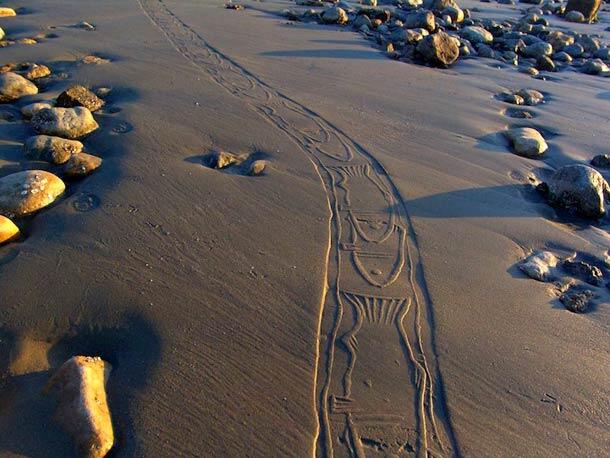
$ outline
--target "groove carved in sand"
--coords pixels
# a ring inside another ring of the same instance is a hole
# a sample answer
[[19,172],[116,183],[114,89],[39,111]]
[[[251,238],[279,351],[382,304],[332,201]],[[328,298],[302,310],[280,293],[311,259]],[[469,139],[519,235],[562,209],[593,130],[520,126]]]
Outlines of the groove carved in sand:
[[314,165],[324,185],[332,215],[331,246],[328,262],[328,287],[321,312],[320,346],[316,379],[316,405],[320,427],[313,448],[313,455],[330,457],[407,456],[452,456],[458,453],[444,406],[440,377],[434,356],[431,312],[414,232],[408,217],[405,203],[383,166],[367,151],[329,122],[301,104],[280,93],[212,46],[168,9],[162,0],[138,0],[142,9],[179,52],[225,90],[238,98],[297,143]]

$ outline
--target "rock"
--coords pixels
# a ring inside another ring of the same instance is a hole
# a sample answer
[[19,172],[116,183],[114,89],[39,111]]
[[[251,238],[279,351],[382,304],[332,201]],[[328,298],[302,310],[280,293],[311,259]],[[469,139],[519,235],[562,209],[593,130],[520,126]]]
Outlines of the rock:
[[514,93],[508,92],[504,92],[497,95],[497,98],[502,101],[516,105],[520,105],[524,104],[524,98],[519,95]]
[[47,102],[34,102],[36,103],[29,104],[21,108],[21,112],[25,118],[30,118],[34,116],[40,110],[48,108],[52,108],[51,104]]
[[51,71],[47,66],[34,63],[11,63],[6,65],[5,65],[0,68],[0,73],[13,72],[20,75],[29,80],[32,80],[45,77],[50,75]]
[[610,192],[608,184],[599,172],[588,166],[579,164],[564,166],[557,170],[548,181],[548,198],[551,205],[566,209],[586,218],[598,219],[606,214],[605,203],[605,198]]
[[515,93],[520,96],[524,99],[525,105],[534,106],[544,102],[544,95],[540,92],[536,90],[530,89],[521,89]]
[[83,107],[76,107],[74,108],[55,108],[40,110],[32,119],[32,123],[37,132],[42,134],[58,136],[71,139],[77,139],[84,136],[96,130],[99,126],[88,109]]
[[548,56],[552,55],[553,51],[553,47],[549,43],[543,42],[538,42],[525,47],[522,51],[522,54],[528,57],[538,58],[544,56]]
[[585,52],[593,53],[601,48],[601,41],[598,39],[588,35],[582,34],[577,36],[576,42],[583,46]]
[[574,43],[574,37],[571,36],[559,31],[552,31],[547,35],[546,40],[552,47],[555,51],[560,51],[566,46],[570,45]]
[[409,14],[404,17],[404,24],[405,28],[410,29],[422,28],[427,30],[430,32],[434,31],[436,26],[435,21],[435,16],[431,11],[424,11],[414,12]]
[[8,72],[0,74],[0,103],[5,103],[14,101],[26,95],[33,95],[38,93],[38,89],[35,84],[20,75],[13,72]]
[[8,242],[15,239],[20,234],[19,228],[8,218],[4,216],[0,215],[0,245]]
[[541,71],[547,71],[551,72],[555,71],[556,67],[553,61],[550,57],[546,56],[541,56],[537,58],[536,63],[536,68]]
[[543,137],[538,131],[532,128],[524,127],[519,128],[509,129],[506,133],[506,135],[511,142],[515,153],[521,156],[531,158],[538,158],[549,148]]
[[108,87],[100,87],[96,89],[95,93],[98,97],[103,98],[107,97],[110,93],[111,93],[112,89]]
[[83,152],[79,152],[72,155],[69,160],[65,163],[64,170],[65,176],[73,178],[83,177],[90,174],[98,168],[102,163],[102,159],[96,156],[88,154]]
[[76,140],[69,140],[58,137],[43,135],[37,135],[27,139],[24,145],[24,153],[27,158],[31,160],[40,160],[50,162],[54,164],[62,164],[68,161],[72,155],[82,152],[83,144]]
[[9,17],[16,16],[17,14],[13,8],[5,7],[0,7],[0,17]]
[[483,43],[487,44],[493,42],[493,35],[482,27],[476,26],[467,26],[462,29],[458,32],[459,36],[467,40],[473,44]]
[[36,40],[32,38],[26,37],[27,38],[22,38],[17,40],[17,43],[22,44],[28,45],[32,45],[37,44],[37,42]]
[[65,190],[65,185],[61,179],[54,175],[48,172],[39,170],[29,170],[10,174],[0,179],[0,214],[9,217],[21,217],[35,212],[53,203]]
[[581,68],[582,72],[588,74],[593,75],[597,75],[609,72],[610,70],[608,66],[602,61],[598,59],[594,59],[592,60],[588,60]]
[[450,36],[444,32],[440,31],[428,36],[419,42],[416,49],[419,54],[423,57],[425,61],[433,65],[446,67],[451,65],[456,62],[459,56],[459,48],[460,44],[459,40]]
[[72,27],[77,28],[83,29],[84,30],[91,31],[95,30],[95,26],[85,21],[82,21],[78,23],[73,25]]
[[576,58],[580,57],[584,52],[584,49],[582,45],[577,43],[576,43],[569,45],[564,48],[564,52],[565,52],[571,56],[571,57]]
[[463,10],[458,7],[448,7],[443,10],[442,13],[443,16],[447,15],[452,18],[451,19],[453,23],[461,23],[465,19]]
[[495,53],[493,49],[489,46],[483,43],[480,43],[476,45],[476,47],[477,53],[479,57],[486,58],[495,58]]
[[359,14],[361,15],[356,16],[352,24],[353,28],[360,30],[363,25],[370,29],[371,27],[372,29],[372,22],[368,16],[364,14]]
[[365,5],[375,7],[377,6],[377,0],[362,0],[362,4]]
[[1,40],[5,37],[5,33],[3,29],[1,27],[0,30],[0,40]]
[[603,274],[599,268],[582,261],[567,260],[562,263],[562,268],[568,273],[587,282],[588,283],[595,286],[601,286],[603,283]]
[[542,282],[552,281],[554,278],[551,270],[557,265],[558,261],[557,257],[553,253],[546,251],[540,251],[542,252],[535,253],[531,255],[519,264],[519,268],[529,277]]
[[591,161],[591,165],[592,165],[599,168],[610,168],[610,155],[606,154],[602,154],[594,157]]
[[438,12],[440,12],[450,7],[459,8],[459,5],[453,0],[425,0],[424,4],[426,8]]
[[90,55],[86,56],[81,59],[81,63],[87,65],[101,65],[110,63],[110,60],[97,56],[93,55]]
[[114,445],[114,436],[111,417],[106,394],[106,384],[112,368],[110,364],[98,357],[74,356],[64,363],[53,376],[45,388],[45,392],[58,391],[59,401],[55,416],[56,421],[72,436],[80,456],[91,458],[104,458]]
[[321,17],[323,22],[329,24],[345,24],[348,22],[348,18],[347,14],[344,9],[337,7],[331,7],[324,10]]
[[560,296],[560,300],[568,310],[574,313],[584,313],[588,311],[590,305],[590,301],[595,294],[590,290],[583,289],[579,287],[572,286],[569,290]]
[[586,20],[585,16],[580,12],[578,11],[571,11],[566,14],[565,13],[564,19],[569,22],[576,23],[584,23]]
[[597,19],[597,15],[602,3],[602,0],[568,0],[565,11],[569,13],[573,11],[581,12],[587,22],[592,22]]
[[572,62],[572,57],[567,53],[563,51],[554,54],[553,57],[554,60],[559,62],[568,63],[568,64]]
[[208,154],[203,158],[203,164],[211,168],[218,169],[222,169],[238,163],[240,162],[240,159],[235,155],[231,153],[223,151],[215,151]]
[[267,165],[266,161],[262,160],[257,160],[251,163],[248,171],[248,175],[253,176],[257,176],[261,175],[265,172]]
[[518,71],[521,73],[527,74],[531,76],[536,76],[540,73],[539,72],[535,67],[529,66],[523,66],[518,69]]
[[81,106],[86,108],[93,112],[99,109],[104,105],[104,101],[99,98],[95,94],[85,87],[80,85],[73,85],[59,95],[57,99],[56,106],[69,108],[72,107]]
[[595,50],[594,57],[607,61],[610,61],[610,47],[604,47],[606,48],[601,48],[596,51]]

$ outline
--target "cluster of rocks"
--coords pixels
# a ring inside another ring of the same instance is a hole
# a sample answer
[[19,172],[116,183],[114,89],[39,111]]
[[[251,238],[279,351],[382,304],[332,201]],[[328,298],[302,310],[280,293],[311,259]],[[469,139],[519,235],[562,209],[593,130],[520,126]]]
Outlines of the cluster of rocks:
[[[559,299],[569,311],[577,313],[586,313],[590,308],[592,300],[601,294],[600,288],[604,288],[604,272],[608,274],[608,265],[600,261],[598,266],[581,260],[577,260],[575,255],[562,260],[549,251],[542,251],[531,254],[519,264],[519,269],[529,277],[542,282],[555,282],[559,295]],[[606,288],[610,288],[610,283],[606,283]]]
[[[544,15],[562,13],[567,10],[561,3],[547,0],[525,11],[523,17],[499,22],[488,19],[475,19],[468,9],[461,9],[454,0],[407,0],[399,2],[397,7],[376,8],[376,0],[367,0],[372,6],[354,6],[342,0],[333,6],[322,10],[311,9],[303,11],[289,10],[284,13],[290,20],[313,21],[325,24],[350,25],[368,38],[377,42],[390,57],[407,62],[425,62],[431,65],[447,67],[461,58],[476,56],[495,59],[506,64],[517,66],[519,71],[536,76],[542,71],[557,71],[568,67],[579,68],[582,72],[590,74],[605,74],[609,72],[607,63],[610,59],[610,48],[597,37],[571,32],[551,31]],[[318,1],[298,0],[299,4],[319,6]],[[595,0],[573,0],[579,5]]]
[[[16,39],[11,39],[7,38],[4,29],[0,28],[0,47],[5,47],[10,46],[16,44],[23,44],[30,45],[35,44],[38,42],[35,38],[27,37]],[[0,18],[5,17],[12,17],[17,15],[17,12],[13,8],[5,7],[0,7]]]
[[[30,124],[37,134],[26,139],[23,148],[24,157],[31,161],[41,161],[49,164],[45,167],[51,170],[27,170],[11,174],[0,178],[0,244],[12,240],[19,236],[18,226],[11,219],[20,218],[30,215],[52,204],[67,189],[64,180],[76,179],[89,175],[101,165],[103,159],[85,152],[83,143],[79,140],[96,130],[99,126],[92,113],[104,106],[104,101],[88,89],[80,85],[73,85],[60,94],[55,100],[39,101],[21,106],[22,117],[31,120]],[[52,72],[47,66],[34,63],[12,63],[0,67],[0,103],[17,103],[24,97],[39,94],[36,80],[48,77]]]
[[215,169],[225,169],[234,170],[243,175],[254,176],[259,176],[264,174],[267,169],[267,162],[264,160],[251,158],[246,155],[238,155],[224,151],[214,151],[205,155],[202,161],[205,166]]

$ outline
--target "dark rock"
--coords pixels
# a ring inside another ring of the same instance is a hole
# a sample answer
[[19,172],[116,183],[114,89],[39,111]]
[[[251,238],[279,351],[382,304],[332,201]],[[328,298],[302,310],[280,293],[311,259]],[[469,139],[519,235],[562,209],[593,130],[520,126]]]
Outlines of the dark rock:
[[602,168],[610,168],[610,155],[606,154],[601,154],[596,156],[591,160],[591,164],[595,167]]
[[568,0],[565,11],[568,13],[571,11],[577,11],[583,14],[586,21],[591,22],[596,20],[598,12],[602,4],[602,0]]
[[566,260],[562,264],[562,268],[568,273],[587,282],[588,283],[595,286],[601,286],[603,283],[603,275],[600,269],[585,262],[581,261]]
[[570,289],[560,296],[560,300],[568,310],[574,313],[583,313],[587,312],[590,306],[590,300],[593,298],[594,294],[591,290],[582,289],[578,287],[571,287]]
[[56,106],[61,107],[70,108],[80,106],[87,108],[89,111],[93,112],[101,108],[105,102],[84,86],[78,85],[73,85],[63,92],[57,97]]
[[447,67],[456,62],[459,56],[459,48],[460,44],[459,40],[450,36],[444,32],[440,31],[439,32],[428,36],[421,40],[417,46],[417,52],[423,57],[425,61],[433,65]]

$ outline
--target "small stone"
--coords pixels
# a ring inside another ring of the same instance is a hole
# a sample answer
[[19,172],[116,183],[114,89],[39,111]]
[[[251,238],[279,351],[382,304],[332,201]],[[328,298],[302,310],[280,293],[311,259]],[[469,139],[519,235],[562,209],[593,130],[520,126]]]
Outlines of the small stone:
[[601,286],[603,283],[603,275],[600,269],[585,262],[581,261],[566,260],[562,264],[562,268],[568,273],[587,282],[588,283],[595,286]]
[[505,133],[513,145],[513,148],[516,154],[529,158],[537,158],[543,154],[548,148],[548,146],[542,135],[536,129],[525,127],[510,129]]
[[87,56],[86,56],[81,59],[81,63],[87,65],[101,65],[110,63],[110,60],[102,58],[98,56],[93,55],[89,55]]
[[0,214],[9,217],[21,217],[35,212],[53,203],[65,190],[65,185],[61,179],[49,172],[38,170],[29,170],[11,174],[4,177],[0,178]]
[[504,92],[497,95],[497,98],[502,101],[512,104],[517,105],[521,105],[525,103],[524,98],[517,94],[510,92]]
[[100,87],[95,90],[95,93],[98,97],[103,98],[107,97],[110,93],[111,93],[112,89],[108,87]]
[[428,62],[433,65],[446,67],[451,65],[456,62],[459,56],[459,48],[460,44],[459,40],[446,34],[445,32],[440,31],[428,36],[419,42],[416,48],[418,53]]
[[38,160],[50,162],[54,164],[62,164],[68,161],[73,154],[81,153],[84,144],[76,140],[69,140],[58,137],[43,135],[37,135],[27,139],[24,145],[24,153],[27,158],[31,160]]
[[550,204],[573,212],[585,218],[597,219],[604,216],[606,212],[605,203],[605,196],[610,195],[610,186],[599,172],[589,166],[578,164],[561,167],[555,172],[548,181],[548,198]]
[[45,388],[44,392],[58,391],[59,402],[55,417],[56,421],[72,436],[80,456],[91,458],[104,458],[114,445],[114,436],[111,417],[106,394],[106,384],[112,369],[110,364],[98,357],[74,356],[64,363],[53,376]]
[[540,92],[536,90],[532,89],[521,89],[515,93],[520,96],[524,99],[525,104],[529,106],[534,106],[544,102],[544,95]]
[[605,48],[601,48],[594,52],[594,57],[607,61],[610,61],[610,47],[603,47]]
[[20,75],[29,80],[32,80],[45,77],[50,75],[51,73],[50,69],[47,66],[34,63],[12,63],[2,66],[0,69],[0,73],[13,72]]
[[537,58],[536,63],[536,67],[541,71],[548,71],[550,72],[555,71],[556,66],[551,58],[547,56],[542,56]]
[[329,24],[340,24],[340,25],[348,23],[348,18],[347,14],[344,9],[337,7],[333,6],[324,10],[321,17],[323,22]]
[[535,253],[531,255],[519,264],[519,268],[529,277],[542,282],[552,281],[554,278],[551,270],[557,265],[558,261],[557,257],[552,253],[547,251],[540,251],[542,252]]
[[592,165],[599,168],[610,168],[610,155],[606,154],[602,154],[595,156],[591,161],[591,165]]
[[38,89],[35,84],[18,74],[11,72],[8,72],[0,74],[0,103],[5,103],[14,101],[26,95],[33,95],[38,93]]
[[15,239],[20,234],[19,228],[8,218],[4,216],[0,215],[0,245],[8,242]]
[[610,72],[609,67],[602,61],[598,59],[594,59],[592,60],[588,60],[581,68],[582,72],[591,75],[598,75]]
[[67,177],[74,178],[87,176],[97,169],[102,163],[102,159],[96,156],[88,154],[83,152],[79,152],[72,155],[66,163],[64,167],[64,173]]
[[34,102],[36,103],[29,104],[21,108],[21,112],[25,118],[29,119],[35,115],[39,111],[43,109],[52,108],[51,104],[47,102]]
[[558,51],[562,50],[566,46],[570,45],[574,43],[574,37],[571,36],[559,31],[552,31],[547,35],[546,40],[552,47],[554,50]]
[[104,101],[84,86],[80,85],[73,85],[59,95],[57,99],[56,106],[69,108],[72,107],[81,106],[86,108],[93,112],[99,109],[104,105]]
[[13,8],[5,7],[0,7],[0,17],[9,17],[16,16],[17,14]]
[[531,76],[536,76],[540,73],[539,72],[535,67],[525,66],[521,66],[523,67],[519,67],[518,71],[521,73],[523,73],[527,74]]
[[553,47],[548,43],[542,42],[538,42],[525,47],[522,51],[522,54],[528,57],[538,58],[544,56],[548,56],[552,55],[553,51]]
[[405,28],[410,29],[423,28],[430,32],[434,31],[436,27],[434,14],[430,11],[423,10],[416,12],[410,13],[403,18]]
[[488,44],[493,42],[493,35],[482,27],[476,26],[467,26],[462,29],[458,32],[459,36],[469,41],[470,43],[475,44],[481,43]]
[[231,153],[223,151],[215,151],[204,156],[203,160],[203,164],[210,168],[217,169],[222,169],[238,163],[240,159],[235,155]]
[[445,8],[442,12],[442,15],[447,15],[452,18],[451,19],[453,23],[459,23],[463,22],[464,18],[464,12],[461,8],[457,7],[447,7],[449,8]]
[[572,57],[575,58],[581,57],[584,52],[584,49],[582,45],[578,43],[573,43],[573,44],[565,46],[564,51]]
[[29,38],[22,38],[17,40],[17,43],[22,44],[29,45],[33,45],[38,43],[35,39],[31,38],[27,37]]
[[73,27],[78,28],[89,31],[91,31],[95,30],[95,26],[85,21],[82,21],[74,25],[73,26]]
[[574,313],[584,313],[588,311],[590,305],[590,301],[595,294],[590,290],[583,289],[579,287],[572,286],[569,290],[560,296],[560,300],[568,310]]
[[561,52],[556,53],[553,55],[553,59],[559,62],[570,63],[571,63],[573,59],[572,58],[569,54],[563,51],[559,51]]
[[248,175],[253,176],[257,176],[262,175],[265,171],[267,166],[267,162],[263,160],[254,160],[250,166],[248,171]]
[[565,13],[564,19],[569,22],[576,23],[584,23],[586,20],[585,16],[580,12],[578,11],[571,11],[566,14]]
[[76,139],[83,137],[97,129],[99,126],[88,109],[83,107],[77,107],[73,108],[56,108],[44,109],[36,113],[32,119],[32,123],[37,132],[42,134],[58,136],[71,139]]

